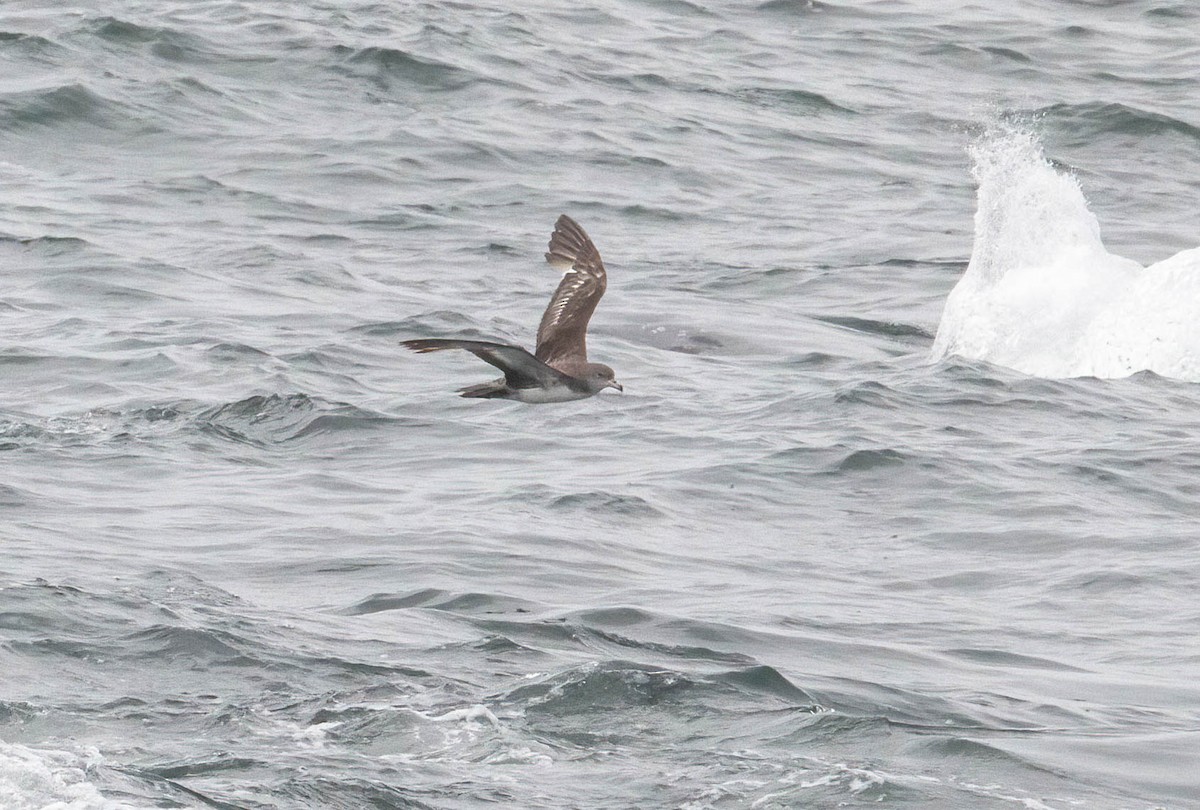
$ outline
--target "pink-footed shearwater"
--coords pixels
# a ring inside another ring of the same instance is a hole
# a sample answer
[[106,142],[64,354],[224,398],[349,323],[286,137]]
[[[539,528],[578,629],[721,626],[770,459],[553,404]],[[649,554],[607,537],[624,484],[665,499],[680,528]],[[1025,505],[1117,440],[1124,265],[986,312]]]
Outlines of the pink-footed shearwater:
[[606,288],[606,272],[597,249],[582,228],[567,215],[558,217],[545,257],[551,265],[566,271],[540,321],[535,354],[517,346],[481,341],[446,339],[416,339],[401,341],[409,348],[420,353],[454,349],[466,350],[504,372],[504,378],[460,389],[461,396],[472,398],[504,398],[529,403],[552,403],[587,398],[606,388],[623,389],[609,366],[586,361],[586,332],[589,320]]

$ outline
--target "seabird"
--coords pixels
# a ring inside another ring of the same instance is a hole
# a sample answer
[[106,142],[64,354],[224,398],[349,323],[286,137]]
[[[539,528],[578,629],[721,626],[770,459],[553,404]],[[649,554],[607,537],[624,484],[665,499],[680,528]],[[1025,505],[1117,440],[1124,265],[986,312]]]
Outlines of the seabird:
[[586,361],[586,332],[589,320],[606,288],[606,272],[598,251],[583,229],[567,215],[561,215],[556,222],[545,256],[550,265],[566,271],[543,315],[538,329],[535,353],[531,354],[521,347],[491,342],[450,339],[414,339],[401,341],[408,348],[421,353],[453,349],[466,350],[504,372],[504,378],[460,389],[461,396],[471,398],[503,398],[529,403],[563,402],[591,397],[607,387],[623,391],[610,366]]

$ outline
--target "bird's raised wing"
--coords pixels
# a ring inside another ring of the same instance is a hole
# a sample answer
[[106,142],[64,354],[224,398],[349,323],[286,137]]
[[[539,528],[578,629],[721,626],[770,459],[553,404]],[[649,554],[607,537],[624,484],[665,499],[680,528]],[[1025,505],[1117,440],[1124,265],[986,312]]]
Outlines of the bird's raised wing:
[[583,229],[568,216],[562,215],[557,220],[545,258],[552,266],[563,269],[565,273],[541,319],[538,331],[535,355],[540,360],[552,366],[573,365],[586,362],[586,332],[589,320],[606,288],[606,272],[598,251]]
[[507,384],[514,388],[534,388],[562,382],[564,375],[533,356],[521,347],[489,342],[451,339],[412,339],[401,341],[403,345],[417,352],[422,353],[452,349],[461,349],[472,353],[486,362],[498,368],[504,373]]

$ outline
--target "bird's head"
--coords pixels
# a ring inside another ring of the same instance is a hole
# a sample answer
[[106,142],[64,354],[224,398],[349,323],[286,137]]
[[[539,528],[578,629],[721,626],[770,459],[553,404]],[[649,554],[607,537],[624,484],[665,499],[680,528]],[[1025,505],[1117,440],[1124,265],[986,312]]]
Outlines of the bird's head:
[[586,378],[589,388],[597,393],[606,388],[614,388],[619,391],[623,391],[621,384],[616,381],[614,371],[606,365],[600,364],[590,364],[590,368]]

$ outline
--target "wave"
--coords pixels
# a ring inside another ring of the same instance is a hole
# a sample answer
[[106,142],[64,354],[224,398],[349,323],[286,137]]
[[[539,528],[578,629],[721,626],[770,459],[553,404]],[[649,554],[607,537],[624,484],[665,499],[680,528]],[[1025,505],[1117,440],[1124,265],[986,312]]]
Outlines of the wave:
[[849,316],[814,316],[817,320],[854,331],[891,338],[903,340],[912,340],[918,342],[926,342],[932,337],[928,331],[917,325],[894,321],[885,321]]
[[107,129],[121,127],[123,116],[121,106],[81,84],[75,83],[57,87],[31,90],[0,95],[0,130],[19,130],[32,127],[59,126],[68,123],[81,123]]
[[235,442],[265,447],[328,433],[352,432],[395,421],[395,418],[367,411],[348,404],[328,402],[301,394],[283,395],[271,394],[252,396],[239,401],[212,407],[197,416],[196,421],[200,430]]
[[457,90],[468,86],[479,78],[467,70],[439,60],[418,56],[400,49],[376,46],[371,46],[358,49],[342,45],[331,48],[331,55],[343,68],[345,72],[362,77],[368,77],[380,86],[389,87],[394,84],[427,90]]
[[439,589],[427,588],[413,593],[399,594],[378,593],[365,598],[341,611],[346,615],[365,615],[388,611],[412,608],[433,609],[451,612],[473,614],[505,613],[509,612],[528,613],[536,606],[531,603],[503,595],[480,593],[454,593]]
[[0,31],[0,54],[10,57],[39,59],[61,50],[61,46],[46,38],[35,34],[13,31]]
[[120,807],[132,810],[136,806],[125,803],[118,803],[105,799],[99,787],[90,780],[90,776],[102,759],[95,753],[84,756],[61,750],[39,749],[0,741],[0,806],[11,808],[58,807],[85,810],[101,810]]
[[734,93],[735,97],[766,107],[776,107],[807,114],[814,114],[824,112],[855,114],[855,110],[837,103],[828,97],[819,93],[793,88],[759,87],[749,87]]
[[641,518],[662,517],[664,514],[644,499],[636,495],[615,493],[599,490],[586,492],[572,493],[556,497],[549,505],[549,509],[594,514],[604,514],[614,518]]
[[805,13],[814,11],[814,0],[767,0],[756,7],[760,11],[766,11],[792,13]]
[[1140,137],[1173,133],[1183,135],[1193,140],[1200,140],[1200,128],[1185,121],[1166,115],[1111,102],[1089,102],[1080,104],[1057,104],[1038,110],[1036,116],[1068,131],[1078,140],[1089,141],[1099,137],[1114,135],[1132,135]]
[[[132,442],[160,442],[171,438],[189,440],[198,434],[262,448],[277,447],[329,437],[364,435],[384,426],[417,424],[408,418],[389,415],[302,394],[252,396],[238,401],[209,405],[193,400],[158,403],[133,403],[117,408],[96,407],[84,413],[42,417],[0,410],[0,451],[36,446],[87,446]],[[11,352],[0,353],[0,367],[18,362],[39,362],[48,358],[16,356]],[[214,351],[230,351],[216,346]]]
[[144,49],[154,57],[166,62],[185,63],[208,62],[217,59],[224,61],[266,61],[264,56],[244,56],[237,58],[230,54],[223,54],[218,44],[194,33],[177,28],[145,25],[110,16],[102,16],[97,18],[86,20],[76,34],[79,39],[97,39],[106,44],[108,49],[123,55],[132,54]]
[[1057,378],[1089,376],[1117,379],[1143,370],[1187,381],[1200,381],[1200,248],[1188,250],[1148,267],[1108,252],[1101,241],[1099,222],[1091,212],[1077,180],[1052,166],[1032,132],[997,124],[971,148],[978,187],[974,244],[967,270],[947,298],[932,350],[934,361],[955,355],[1005,366],[1033,376]]

